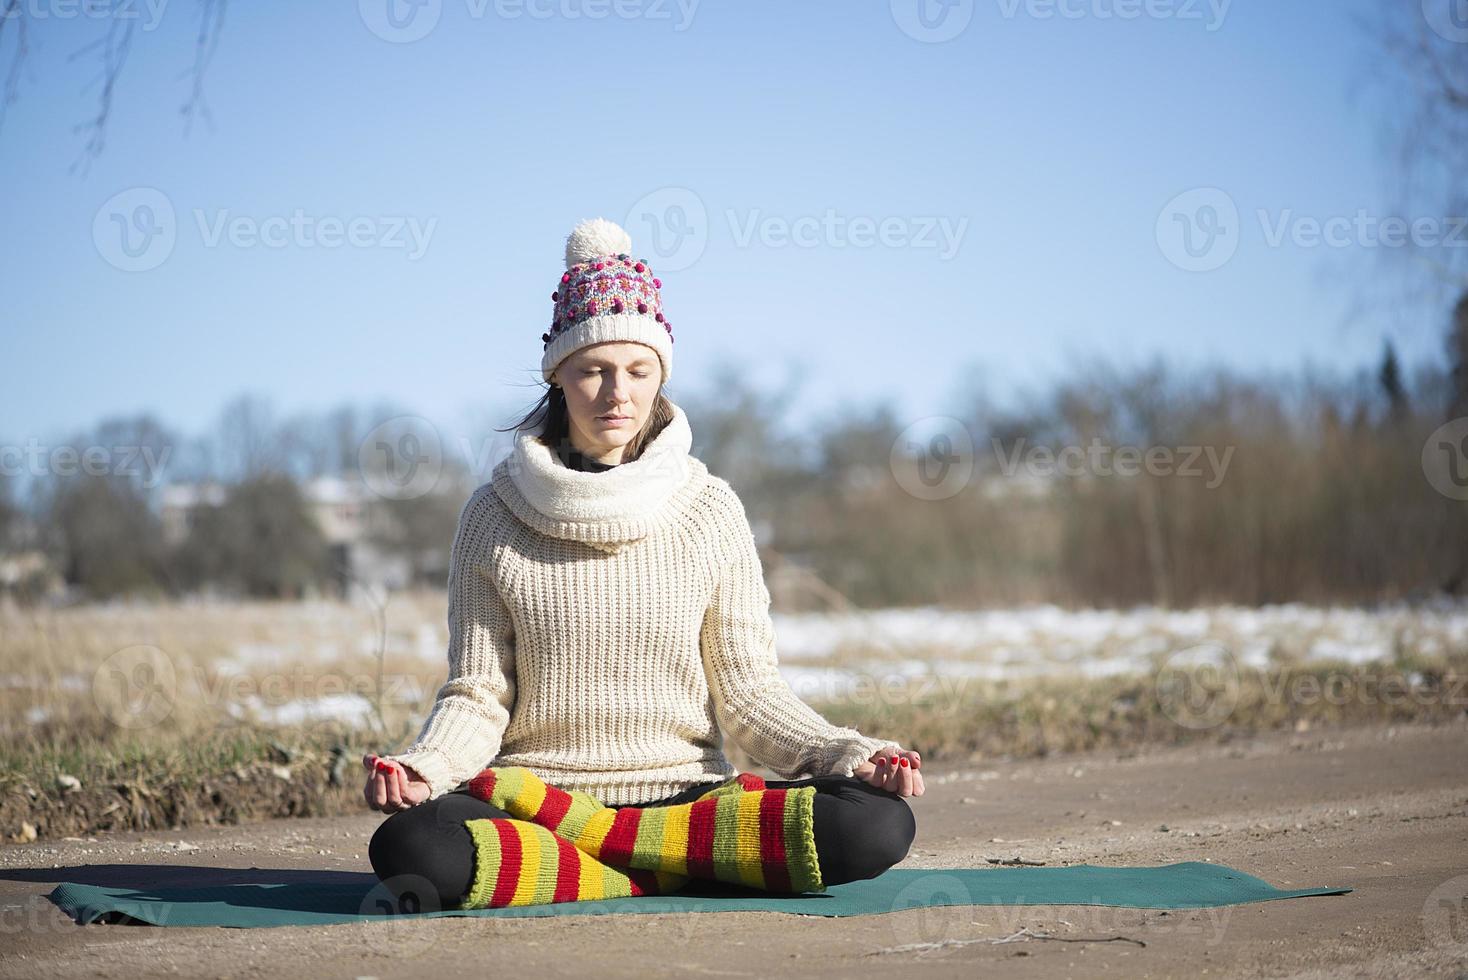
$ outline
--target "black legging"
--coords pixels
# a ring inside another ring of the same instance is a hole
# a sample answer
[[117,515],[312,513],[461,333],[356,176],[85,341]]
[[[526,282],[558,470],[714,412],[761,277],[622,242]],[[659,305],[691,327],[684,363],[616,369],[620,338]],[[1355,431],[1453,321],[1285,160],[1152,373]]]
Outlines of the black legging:
[[[875,877],[905,858],[917,832],[914,814],[905,799],[853,776],[827,775],[795,780],[765,780],[770,789],[816,786],[813,802],[814,839],[823,882],[828,886]],[[439,909],[457,906],[470,887],[476,853],[465,820],[511,816],[505,811],[475,797],[462,788],[387,817],[374,834],[369,845],[369,857],[375,872],[390,888],[396,883],[426,883],[438,892]],[[678,804],[695,800],[717,783],[704,783],[642,806]]]

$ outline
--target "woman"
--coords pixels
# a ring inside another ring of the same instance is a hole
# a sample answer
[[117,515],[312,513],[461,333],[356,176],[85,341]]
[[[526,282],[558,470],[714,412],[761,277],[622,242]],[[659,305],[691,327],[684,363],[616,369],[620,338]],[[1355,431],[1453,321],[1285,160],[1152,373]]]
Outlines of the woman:
[[[767,589],[746,512],[731,486],[689,453],[692,435],[684,412],[665,397],[674,341],[656,278],[620,226],[594,218],[571,233],[541,365],[547,393],[516,431],[513,451],[472,495],[460,514],[449,573],[449,677],[415,743],[399,755],[365,757],[367,804],[390,814],[371,840],[370,861],[388,887],[412,880],[439,907],[497,906],[672,891],[694,877],[737,882],[774,891],[808,891],[879,874],[906,856],[916,829],[906,797],[923,793],[919,753],[831,724],[798,699],[778,673]],[[721,730],[782,779],[739,774],[722,753]]]

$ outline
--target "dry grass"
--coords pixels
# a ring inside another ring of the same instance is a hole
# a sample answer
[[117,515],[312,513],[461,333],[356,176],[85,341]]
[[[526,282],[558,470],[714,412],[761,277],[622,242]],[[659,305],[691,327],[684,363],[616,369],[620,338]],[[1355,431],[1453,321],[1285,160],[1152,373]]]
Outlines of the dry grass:
[[[442,652],[447,641],[442,594],[396,594],[386,604],[306,603],[114,604],[51,610],[0,610],[0,836],[23,840],[28,824],[38,835],[54,837],[105,829],[187,826],[267,817],[341,812],[358,806],[358,758],[363,751],[398,748],[410,739],[443,678]],[[808,699],[831,720],[897,740],[934,760],[967,760],[1230,737],[1241,731],[1389,721],[1443,721],[1468,711],[1468,650],[1410,630],[1387,662],[1363,666],[1278,656],[1267,669],[1235,672],[1162,670],[1088,680],[1063,677],[1001,682],[940,675],[873,685],[833,703]],[[828,664],[852,666],[858,660],[847,648],[832,651]]]

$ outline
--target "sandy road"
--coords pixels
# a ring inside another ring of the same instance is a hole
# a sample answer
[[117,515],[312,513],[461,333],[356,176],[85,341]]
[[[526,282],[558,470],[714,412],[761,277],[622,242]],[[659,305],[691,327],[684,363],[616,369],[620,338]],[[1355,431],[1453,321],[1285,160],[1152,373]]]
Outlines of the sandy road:
[[[43,897],[62,879],[135,883],[197,878],[199,868],[368,870],[364,843],[380,816],[276,822],[239,827],[105,836],[99,841],[0,845],[0,976],[223,977],[498,976],[829,976],[900,971],[907,977],[996,975],[1021,977],[1426,976],[1457,978],[1468,970],[1468,721],[1448,727],[1360,729],[1281,734],[1211,747],[1096,754],[967,767],[927,766],[929,792],[915,800],[920,836],[903,867],[984,866],[986,857],[1019,857],[1056,863],[1156,864],[1207,859],[1240,868],[1282,887],[1348,885],[1353,893],[1184,912],[1068,906],[908,910],[839,920],[760,912],[500,920],[450,919],[309,928],[250,930],[75,926]],[[1022,930],[1081,942],[1028,938],[992,943]]]

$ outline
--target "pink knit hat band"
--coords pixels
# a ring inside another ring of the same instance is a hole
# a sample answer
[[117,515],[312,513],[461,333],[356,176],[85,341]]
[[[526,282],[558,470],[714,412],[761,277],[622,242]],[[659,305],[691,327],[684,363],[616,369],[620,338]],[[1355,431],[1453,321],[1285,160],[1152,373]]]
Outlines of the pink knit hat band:
[[567,267],[551,297],[554,305],[550,330],[542,335],[544,350],[541,369],[547,382],[559,362],[581,347],[608,341],[640,342],[658,352],[665,384],[671,374],[672,326],[663,311],[660,279],[655,276],[649,262],[631,255],[630,237],[616,224],[600,218],[580,223],[568,238],[566,254]]

